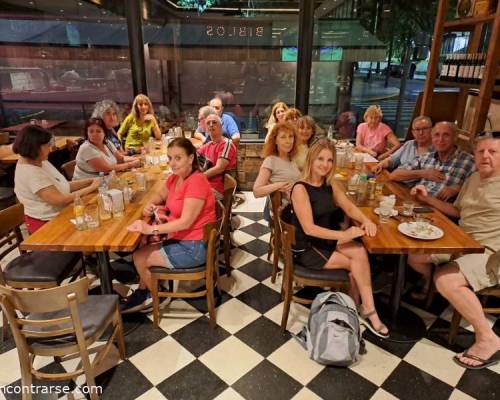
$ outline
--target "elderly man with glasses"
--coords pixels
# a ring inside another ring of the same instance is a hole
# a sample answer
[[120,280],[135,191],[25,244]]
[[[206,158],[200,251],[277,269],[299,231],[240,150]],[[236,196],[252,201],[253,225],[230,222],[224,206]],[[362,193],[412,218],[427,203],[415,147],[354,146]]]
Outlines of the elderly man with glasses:
[[211,140],[198,149],[198,154],[204,157],[208,165],[205,166],[204,173],[207,177],[213,189],[217,199],[222,200],[224,191],[224,172],[236,169],[237,152],[235,147],[231,140],[223,137],[222,130],[222,122],[220,118],[217,114],[210,114],[205,119],[204,123]]
[[397,181],[404,181],[413,185],[416,183],[425,186],[429,195],[445,201],[450,201],[456,197],[464,181],[471,175],[474,170],[474,160],[471,155],[457,148],[456,143],[458,132],[455,124],[451,122],[443,121],[436,124],[432,130],[431,137],[433,150],[419,156],[390,173],[390,179]]
[[[222,100],[217,97],[210,100],[207,107],[214,111],[220,118],[222,122],[222,132],[225,137],[231,140],[235,146],[238,146],[240,139],[240,134],[238,126],[233,118],[228,114],[223,112],[224,108],[222,102]],[[200,113],[199,115],[198,122],[199,122],[197,131],[195,133],[195,137],[205,142],[210,140],[210,136],[207,131],[200,122]],[[207,116],[205,108],[206,107],[202,107],[199,111],[204,110],[206,115],[204,115],[205,119]]]
[[409,257],[409,263],[415,269],[430,278],[432,264],[446,264],[437,268],[434,278],[437,289],[464,318],[473,326],[475,334],[475,343],[466,351],[454,357],[454,361],[465,368],[476,369],[485,368],[498,363],[500,359],[500,339],[494,332],[486,319],[480,302],[475,293],[483,289],[498,285],[500,280],[500,132],[487,132],[478,136],[474,153],[477,171],[470,176],[463,186],[456,200],[453,204],[429,196],[424,186],[416,186],[413,191],[418,200],[428,204],[453,218],[460,218],[459,226],[487,249],[484,254],[467,254],[454,259],[449,255],[414,255]]
[[403,145],[391,155],[376,165],[374,171],[378,173],[385,169],[389,169],[393,170],[401,165],[411,162],[415,157],[426,153],[432,149],[431,139],[432,121],[428,116],[419,116],[414,119],[412,123],[412,132],[414,139],[406,141]]

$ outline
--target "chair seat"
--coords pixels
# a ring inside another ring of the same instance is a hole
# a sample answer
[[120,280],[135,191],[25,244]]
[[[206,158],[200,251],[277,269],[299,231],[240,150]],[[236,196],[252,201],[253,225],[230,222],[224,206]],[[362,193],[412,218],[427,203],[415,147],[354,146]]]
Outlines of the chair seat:
[[202,272],[206,270],[206,267],[204,263],[203,265],[191,268],[179,269],[175,269],[157,266],[151,267],[150,270],[151,273],[167,273],[176,274],[191,273]]
[[75,265],[80,259],[80,253],[68,252],[36,251],[22,254],[7,264],[4,271],[4,276],[6,281],[29,282],[60,282],[67,277]]
[[[111,321],[111,316],[118,306],[119,298],[117,295],[94,295],[88,297],[87,301],[78,305],[79,314],[85,338],[91,337]],[[42,339],[44,338],[29,338],[29,342],[34,348],[49,347],[62,347],[76,342],[76,337],[73,335],[66,335],[58,338]],[[47,313],[33,313],[28,316],[28,320],[43,320],[59,318],[69,315],[69,309],[64,309],[59,311]],[[30,330],[37,331],[43,331],[67,328],[71,325],[67,323],[66,324],[54,325],[47,328],[42,328],[29,326]]]
[[295,264],[294,267],[294,275],[299,277],[308,279],[327,280],[343,281],[348,282],[349,280],[348,271],[344,269],[326,269],[316,270],[308,268]]

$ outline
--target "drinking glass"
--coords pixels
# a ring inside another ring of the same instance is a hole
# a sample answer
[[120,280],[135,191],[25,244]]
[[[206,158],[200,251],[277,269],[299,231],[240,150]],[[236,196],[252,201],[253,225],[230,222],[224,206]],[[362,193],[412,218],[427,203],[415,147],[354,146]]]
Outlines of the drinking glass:
[[389,203],[383,202],[380,203],[379,212],[379,221],[382,225],[383,224],[387,223],[392,215],[392,207]]
[[338,150],[337,148],[336,155],[336,163],[338,168],[344,168],[345,166],[345,160],[346,152],[343,150]]
[[85,221],[89,229],[93,229],[99,227],[100,223],[99,216],[99,209],[97,204],[90,204],[85,207]]
[[430,224],[430,220],[427,218],[421,215],[417,215],[415,219],[416,224],[416,228],[417,232],[426,232],[428,229]]
[[360,171],[363,167],[364,158],[364,154],[362,153],[355,153],[354,156],[354,169],[358,171]]
[[185,132],[184,130],[184,137],[188,139],[191,139],[192,135],[192,132],[190,130],[186,130]]
[[374,195],[376,199],[377,199],[383,195],[383,191],[384,183],[380,182],[376,182],[375,185],[375,190]]
[[403,203],[403,209],[402,214],[405,216],[411,216],[413,215],[414,203],[410,201],[406,201],[404,202]]
[[141,172],[137,172],[136,174],[136,178],[137,190],[141,192],[147,191],[146,190],[146,178],[145,174]]

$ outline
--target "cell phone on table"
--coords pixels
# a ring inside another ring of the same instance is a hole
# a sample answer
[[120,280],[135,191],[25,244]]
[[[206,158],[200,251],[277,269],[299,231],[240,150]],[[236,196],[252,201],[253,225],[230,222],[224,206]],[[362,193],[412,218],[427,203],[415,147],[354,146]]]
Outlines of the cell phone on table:
[[430,207],[422,206],[424,207],[414,207],[413,212],[416,213],[432,213],[433,211],[434,210]]

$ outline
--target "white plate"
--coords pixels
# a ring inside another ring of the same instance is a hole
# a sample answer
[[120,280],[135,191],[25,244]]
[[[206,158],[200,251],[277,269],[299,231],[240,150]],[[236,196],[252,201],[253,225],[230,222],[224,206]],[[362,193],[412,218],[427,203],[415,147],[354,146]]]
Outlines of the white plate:
[[[394,216],[393,217],[398,215],[398,213],[397,209],[392,209],[392,215],[390,216]],[[379,215],[380,211],[378,207],[374,209],[374,213],[377,215]]]
[[420,232],[416,230],[416,222],[405,222],[398,225],[398,230],[405,235],[413,238],[425,240],[433,240],[438,239],[444,236],[443,230],[436,226],[429,224],[428,230]]

